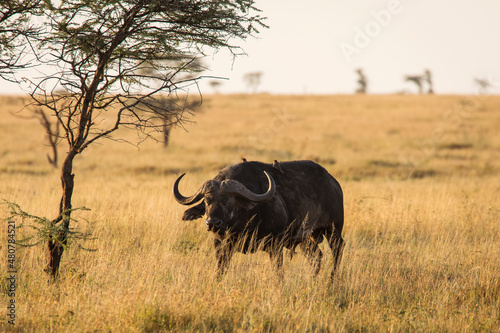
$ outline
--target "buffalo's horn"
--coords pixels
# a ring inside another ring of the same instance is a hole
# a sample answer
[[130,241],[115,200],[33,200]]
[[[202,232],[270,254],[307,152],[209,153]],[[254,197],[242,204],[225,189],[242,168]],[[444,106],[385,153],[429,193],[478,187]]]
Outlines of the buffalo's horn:
[[181,194],[180,193],[178,189],[178,185],[180,181],[185,174],[186,173],[184,173],[177,178],[173,186],[173,193],[175,198],[177,202],[183,205],[190,205],[199,201],[203,198],[204,194],[203,195],[204,187],[205,186],[201,186],[195,194],[189,197],[185,197]]
[[221,185],[221,191],[228,193],[236,194],[250,201],[255,202],[260,202],[268,200],[272,198],[275,192],[276,188],[275,182],[271,176],[265,171],[264,172],[268,180],[269,186],[267,192],[260,194],[255,193],[251,191],[238,181],[230,179],[224,180]]

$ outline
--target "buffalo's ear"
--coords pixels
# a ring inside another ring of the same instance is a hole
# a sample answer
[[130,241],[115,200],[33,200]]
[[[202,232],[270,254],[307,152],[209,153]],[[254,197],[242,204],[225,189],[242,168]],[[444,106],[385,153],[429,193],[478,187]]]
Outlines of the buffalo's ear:
[[197,205],[186,210],[183,215],[182,220],[186,221],[193,220],[197,219],[201,217],[205,214],[205,204],[203,200],[201,203]]

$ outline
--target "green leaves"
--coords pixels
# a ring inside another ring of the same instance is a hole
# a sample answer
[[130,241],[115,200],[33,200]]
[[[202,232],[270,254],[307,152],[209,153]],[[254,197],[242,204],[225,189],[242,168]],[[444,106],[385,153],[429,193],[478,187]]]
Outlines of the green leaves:
[[[17,219],[21,221],[16,228],[28,227],[36,232],[32,235],[28,236],[16,241],[17,245],[28,247],[35,246],[50,240],[57,244],[62,246],[65,250],[74,245],[82,249],[90,251],[95,251],[95,249],[89,249],[82,246],[80,242],[96,239],[91,232],[82,232],[70,226],[66,231],[62,222],[66,218],[72,222],[79,223],[77,219],[69,217],[73,211],[90,211],[85,207],[81,207],[65,211],[55,220],[51,220],[45,217],[41,217],[25,212],[18,204],[10,202],[4,199],[4,203],[8,206],[10,213],[6,220],[12,220]],[[56,223],[58,220],[61,222]]]

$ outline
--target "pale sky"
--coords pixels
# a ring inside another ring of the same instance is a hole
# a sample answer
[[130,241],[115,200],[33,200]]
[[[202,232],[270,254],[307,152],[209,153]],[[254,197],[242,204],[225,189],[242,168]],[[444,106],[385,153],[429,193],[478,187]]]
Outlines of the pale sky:
[[[231,78],[221,84],[220,92],[246,92],[246,87],[242,78],[247,72],[263,72],[262,81],[259,92],[303,94],[351,93],[355,90],[357,77],[354,70],[362,67],[369,82],[368,91],[372,93],[392,93],[405,90],[412,92],[417,91],[415,86],[403,80],[405,74],[422,74],[426,68],[433,72],[435,92],[440,94],[475,93],[477,88],[473,78],[485,78],[496,84],[492,92],[500,94],[500,1],[496,0],[349,0],[301,0],[257,0],[257,7],[263,10],[262,16],[268,16],[269,29],[261,31],[257,39],[247,39],[242,45],[248,56],[239,57],[232,63],[230,57],[220,52],[213,57],[212,70],[205,73]],[[212,92],[211,88],[203,83],[203,91]]]
[[[355,70],[361,67],[368,79],[368,93],[416,92],[416,86],[402,80],[406,74],[419,75],[429,68],[433,75],[435,92],[439,94],[472,94],[476,92],[475,78],[487,79],[494,84],[493,93],[500,93],[500,1],[495,0],[327,0],[257,0],[256,5],[268,19],[269,29],[263,29],[257,37],[235,42],[242,46],[247,55],[238,57],[233,61],[228,52],[221,51],[204,59],[210,70],[203,74],[229,78],[221,82],[220,93],[235,93],[248,92],[242,77],[248,72],[263,72],[259,92],[295,94],[328,94],[351,93],[355,90],[357,77]],[[0,80],[0,93],[20,92],[18,87]],[[208,79],[200,83],[202,93],[213,93]]]

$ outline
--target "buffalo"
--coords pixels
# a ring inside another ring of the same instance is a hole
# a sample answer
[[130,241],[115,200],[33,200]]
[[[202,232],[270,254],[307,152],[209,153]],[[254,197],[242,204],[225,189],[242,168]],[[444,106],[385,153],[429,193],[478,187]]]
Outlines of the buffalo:
[[299,245],[311,264],[315,276],[320,269],[322,253],[318,246],[325,237],[333,253],[333,269],[331,273],[332,279],[341,259],[344,242],[341,235],[344,221],[343,202],[343,193],[339,182],[321,166],[311,161],[297,161],[266,163],[244,160],[244,162],[224,168],[212,179],[205,182],[193,195],[186,197],[179,192],[178,186],[185,173],[178,177],[173,186],[174,198],[182,205],[196,205],[186,210],[183,215],[182,220],[194,220],[206,215],[206,225],[215,237],[214,242],[219,276],[224,273],[235,250],[245,253],[261,250],[268,252],[275,268],[281,277],[283,273],[283,248],[289,249],[291,256]]

